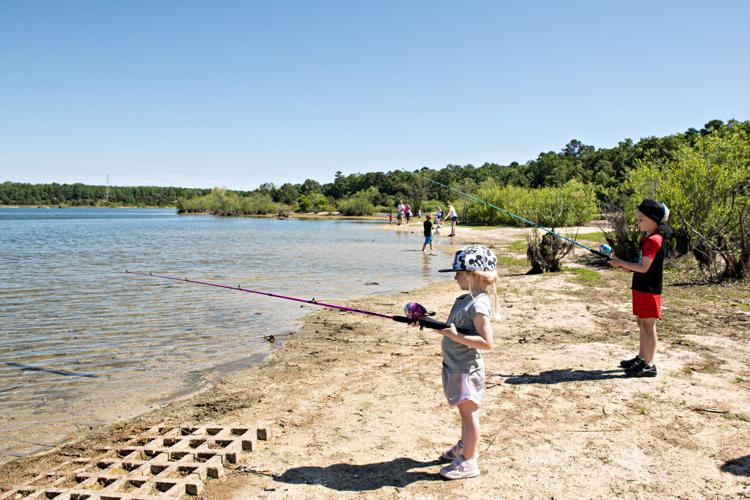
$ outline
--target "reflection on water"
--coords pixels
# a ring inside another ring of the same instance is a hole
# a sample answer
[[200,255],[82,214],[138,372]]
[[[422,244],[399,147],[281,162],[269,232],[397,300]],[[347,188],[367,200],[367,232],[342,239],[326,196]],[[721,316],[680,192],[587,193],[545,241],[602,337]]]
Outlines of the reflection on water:
[[340,301],[377,292],[391,292],[416,288],[428,279],[451,278],[434,272],[448,265],[449,256],[436,250],[434,257],[421,254],[422,235],[379,230],[372,222],[287,220],[177,216],[172,209],[0,209],[0,460],[37,451],[52,443],[55,433],[67,434],[76,429],[130,416],[175,396],[198,388],[226,369],[236,369],[267,354],[270,347],[261,336],[292,331],[309,306],[219,289],[124,274],[124,269],[149,271],[264,290],[280,294]]

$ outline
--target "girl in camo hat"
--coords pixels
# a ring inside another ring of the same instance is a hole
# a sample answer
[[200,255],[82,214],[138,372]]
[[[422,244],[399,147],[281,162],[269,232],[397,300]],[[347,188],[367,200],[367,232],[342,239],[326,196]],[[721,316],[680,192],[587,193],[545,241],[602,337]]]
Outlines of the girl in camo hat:
[[[440,474],[447,479],[461,479],[479,476],[478,457],[478,446],[480,435],[479,408],[482,402],[485,384],[484,364],[480,350],[492,349],[493,339],[491,319],[497,306],[496,289],[496,272],[497,258],[489,248],[478,245],[471,245],[456,252],[452,267],[439,272],[455,272],[455,279],[460,288],[468,292],[457,297],[447,321],[450,327],[440,331],[444,336],[442,342],[443,364],[442,377],[444,392],[450,406],[458,409],[462,422],[461,439],[452,447],[443,452],[441,459],[452,462],[440,470]],[[458,334],[456,327],[466,328],[475,332],[468,335]],[[494,299],[491,303],[490,293]]]

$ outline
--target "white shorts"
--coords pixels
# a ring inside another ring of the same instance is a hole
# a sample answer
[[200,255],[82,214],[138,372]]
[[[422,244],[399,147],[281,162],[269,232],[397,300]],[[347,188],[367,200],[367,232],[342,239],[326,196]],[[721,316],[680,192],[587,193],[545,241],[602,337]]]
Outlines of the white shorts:
[[482,403],[485,385],[485,372],[483,367],[474,369],[470,372],[453,371],[443,365],[442,375],[443,387],[445,395],[451,407],[455,406],[467,400],[475,402],[478,406]]

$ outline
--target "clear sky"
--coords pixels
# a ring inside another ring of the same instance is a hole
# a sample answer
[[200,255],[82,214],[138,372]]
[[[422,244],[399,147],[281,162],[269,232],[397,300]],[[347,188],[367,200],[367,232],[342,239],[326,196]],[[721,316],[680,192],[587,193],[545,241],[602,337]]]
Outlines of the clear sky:
[[115,185],[166,185],[252,189],[264,182],[332,181],[336,170],[346,173],[466,164],[526,162],[542,151],[559,150],[573,137],[598,147],[611,147],[622,139],[674,133],[701,126],[711,118],[750,120],[750,1],[606,1],[316,1],[52,1],[0,0],[0,181],[104,183],[107,173]]

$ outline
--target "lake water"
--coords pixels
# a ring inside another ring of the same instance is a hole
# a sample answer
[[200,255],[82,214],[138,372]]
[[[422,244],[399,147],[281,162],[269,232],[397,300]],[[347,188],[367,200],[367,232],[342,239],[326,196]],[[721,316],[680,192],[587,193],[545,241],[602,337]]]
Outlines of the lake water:
[[450,264],[450,254],[421,255],[421,230],[415,234],[382,230],[377,221],[287,220],[176,215],[171,209],[0,209],[0,461],[44,450],[72,432],[130,416],[200,388],[228,370],[237,369],[262,359],[272,347],[261,336],[294,331],[302,315],[317,308],[250,294],[125,274],[126,269],[190,277],[301,297],[342,301],[371,294],[401,291],[420,287],[430,280],[452,278],[434,271]]

